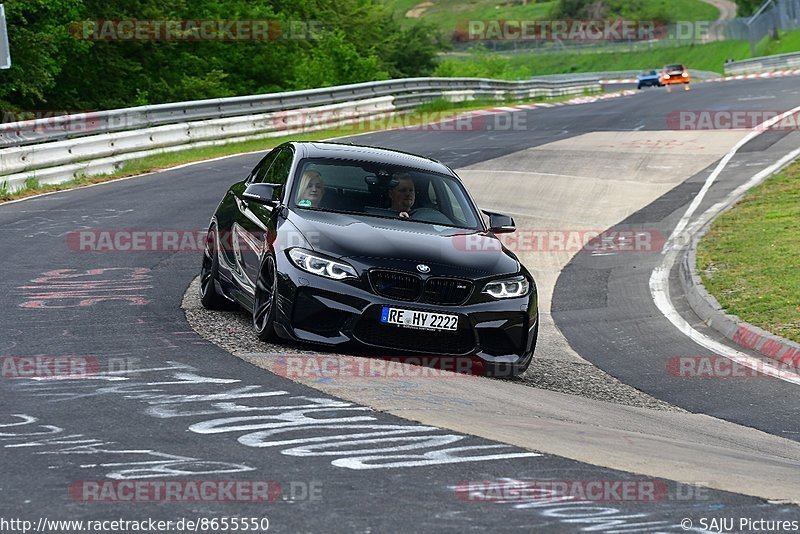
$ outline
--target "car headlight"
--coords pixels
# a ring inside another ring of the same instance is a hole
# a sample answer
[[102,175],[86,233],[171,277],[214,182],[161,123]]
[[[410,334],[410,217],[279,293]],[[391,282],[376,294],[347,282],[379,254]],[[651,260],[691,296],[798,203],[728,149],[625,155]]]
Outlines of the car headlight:
[[515,277],[489,282],[485,287],[482,292],[491,296],[497,299],[513,298],[523,296],[527,294],[531,285],[525,276],[515,276]]
[[342,280],[348,278],[357,278],[357,274],[354,268],[346,263],[334,260],[300,248],[293,248],[287,253],[295,265],[303,270],[313,274],[337,280]]
[[665,79],[669,79],[670,77],[670,75],[669,74],[665,74],[664,77]]
[[684,77],[688,77],[690,75],[686,72],[685,72],[681,75]]

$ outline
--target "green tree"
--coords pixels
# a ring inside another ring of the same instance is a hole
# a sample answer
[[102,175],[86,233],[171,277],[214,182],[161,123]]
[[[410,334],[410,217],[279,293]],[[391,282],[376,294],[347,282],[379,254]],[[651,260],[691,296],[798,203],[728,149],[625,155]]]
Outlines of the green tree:
[[735,0],[737,7],[737,16],[749,16],[753,15],[758,8],[763,4],[763,0]]
[[383,43],[378,52],[379,57],[383,60],[391,78],[396,78],[432,75],[437,65],[437,55],[441,51],[450,47],[442,35],[437,34],[433,26],[423,23],[419,23],[394,33]]
[[299,59],[294,74],[294,87],[300,89],[315,87],[322,87],[373,80],[385,79],[389,77],[388,72],[381,70],[380,61],[371,51],[367,54],[358,51],[354,44],[347,42],[342,31],[336,31],[327,35],[317,43],[310,54],[305,55]]
[[[427,27],[400,28],[385,5],[369,0],[174,0],[6,0],[15,69],[0,72],[0,103],[28,108],[51,109],[108,109],[137,105],[262,93],[382,79],[392,76],[419,76],[431,73],[441,44]],[[82,38],[83,21],[122,20],[127,19],[181,20],[270,20],[284,30],[263,41],[98,41]]]
[[5,109],[33,109],[39,107],[48,92],[56,88],[58,77],[63,70],[70,68],[68,57],[71,52],[79,52],[87,48],[86,44],[78,41],[70,36],[68,24],[76,18],[82,9],[82,0],[13,0],[5,3],[10,52],[12,59],[12,68],[0,71],[0,105]]

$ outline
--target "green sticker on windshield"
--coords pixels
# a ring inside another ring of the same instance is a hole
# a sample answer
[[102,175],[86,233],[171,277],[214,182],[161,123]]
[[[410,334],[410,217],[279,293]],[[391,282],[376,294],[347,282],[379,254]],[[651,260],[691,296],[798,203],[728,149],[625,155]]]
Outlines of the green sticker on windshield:
[[308,207],[312,206],[312,202],[311,201],[307,199],[303,199],[298,202],[298,206],[303,207]]

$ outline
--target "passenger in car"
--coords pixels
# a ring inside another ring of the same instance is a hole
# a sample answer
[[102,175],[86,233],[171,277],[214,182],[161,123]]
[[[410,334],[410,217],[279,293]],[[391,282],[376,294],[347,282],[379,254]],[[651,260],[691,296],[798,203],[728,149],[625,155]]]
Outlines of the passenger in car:
[[399,182],[397,186],[389,190],[388,194],[391,201],[391,209],[399,213],[399,218],[410,218],[409,214],[415,202],[416,197],[415,192],[415,185],[409,173],[399,173],[394,176]]
[[324,180],[321,174],[315,170],[306,170],[301,177],[297,199],[297,205],[301,207],[319,207],[325,194]]

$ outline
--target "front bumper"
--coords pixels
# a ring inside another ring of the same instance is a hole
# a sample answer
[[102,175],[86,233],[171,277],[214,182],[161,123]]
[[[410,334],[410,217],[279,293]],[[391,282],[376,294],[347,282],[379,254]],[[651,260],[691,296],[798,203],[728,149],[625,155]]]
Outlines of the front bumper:
[[[285,258],[279,258],[278,305],[275,330],[284,338],[330,346],[353,344],[368,348],[370,353],[376,355],[387,355],[391,354],[464,356],[477,359],[488,366],[527,366],[535,347],[538,315],[537,296],[534,285],[527,296],[486,302],[470,302],[459,305],[440,305],[392,299],[374,293],[358,285],[328,279],[302,271]],[[455,315],[459,316],[458,329],[453,332],[422,330],[380,323],[382,306]]]

